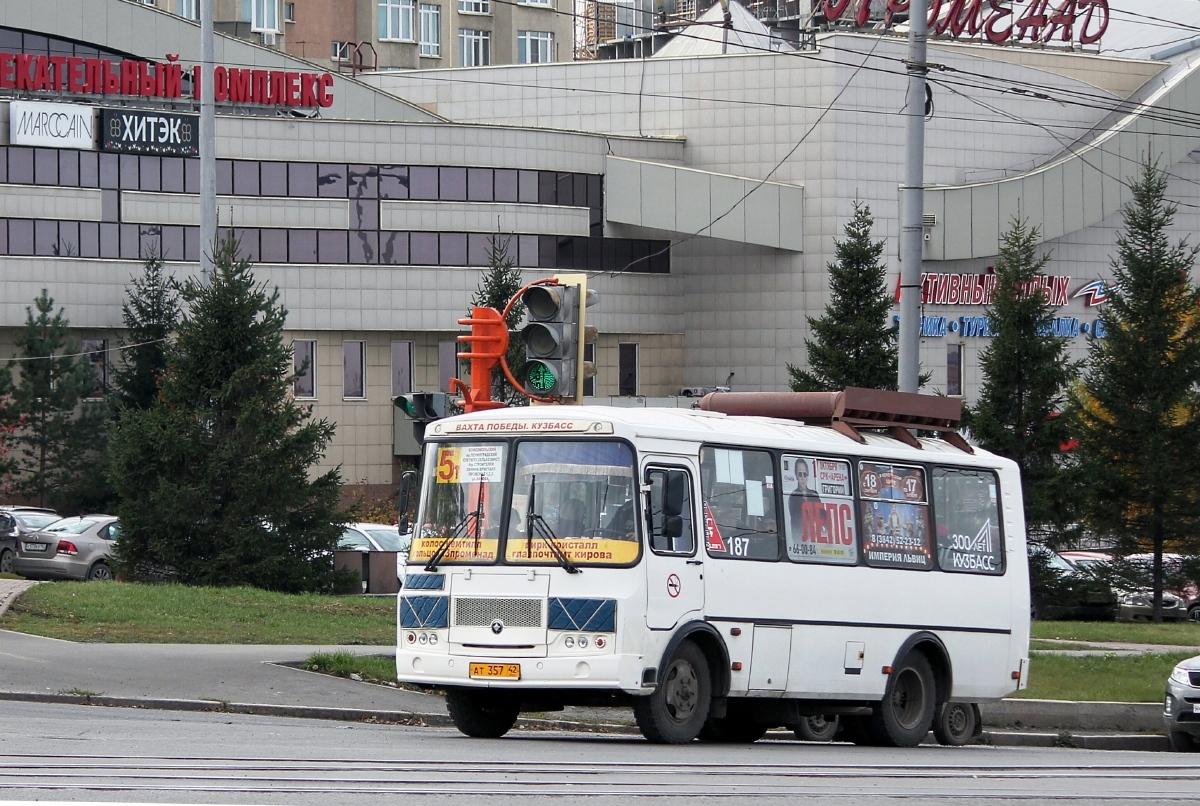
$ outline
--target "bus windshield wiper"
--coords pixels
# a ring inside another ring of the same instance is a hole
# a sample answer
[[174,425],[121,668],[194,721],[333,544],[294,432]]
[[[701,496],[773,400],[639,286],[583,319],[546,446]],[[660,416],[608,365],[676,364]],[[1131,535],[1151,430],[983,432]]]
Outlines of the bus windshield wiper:
[[532,562],[532,543],[535,530],[538,537],[547,545],[557,561],[569,574],[579,573],[580,569],[571,562],[558,543],[558,538],[542,516],[536,510],[536,476],[532,476],[529,499],[529,503],[526,516],[527,554]]
[[431,557],[424,570],[428,572],[436,572],[437,566],[442,560],[449,549],[454,539],[461,536],[469,521],[474,517],[475,554],[478,555],[481,523],[483,512],[483,502],[484,478],[481,474],[479,493],[475,510],[466,513],[439,545]]

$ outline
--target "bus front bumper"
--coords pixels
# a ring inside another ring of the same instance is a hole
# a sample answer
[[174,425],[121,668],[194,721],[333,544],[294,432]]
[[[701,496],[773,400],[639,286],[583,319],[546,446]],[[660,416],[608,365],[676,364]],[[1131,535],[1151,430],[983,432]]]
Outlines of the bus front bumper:
[[[397,681],[424,685],[527,689],[619,689],[631,694],[647,694],[652,689],[641,685],[645,663],[641,656],[612,654],[574,657],[497,657],[432,653],[416,651],[399,651],[397,655]],[[513,665],[519,665],[519,677],[471,675],[472,663],[502,668],[511,675]]]

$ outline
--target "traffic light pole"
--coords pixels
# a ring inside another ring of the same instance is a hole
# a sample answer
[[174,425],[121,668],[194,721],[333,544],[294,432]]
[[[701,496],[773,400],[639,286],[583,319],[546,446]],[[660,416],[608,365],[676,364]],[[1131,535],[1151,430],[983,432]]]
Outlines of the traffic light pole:
[[901,272],[899,311],[898,357],[898,390],[904,392],[917,392],[919,383],[921,265],[923,252],[923,175],[928,23],[928,0],[911,0],[909,16],[909,45],[907,62],[908,86],[905,108],[906,114],[906,137],[905,182],[900,191],[901,223],[900,246]]

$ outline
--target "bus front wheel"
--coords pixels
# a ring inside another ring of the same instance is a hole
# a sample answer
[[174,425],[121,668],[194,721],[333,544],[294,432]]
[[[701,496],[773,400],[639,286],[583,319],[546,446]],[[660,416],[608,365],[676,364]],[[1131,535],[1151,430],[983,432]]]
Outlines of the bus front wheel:
[[937,701],[935,681],[931,665],[925,656],[919,652],[910,652],[893,670],[889,678],[883,699],[870,720],[870,732],[876,743],[883,746],[902,747],[915,747],[927,736],[933,724]]
[[446,693],[446,701],[447,709],[456,728],[467,736],[475,738],[498,738],[504,736],[514,725],[519,715],[520,703],[491,691],[471,689],[449,689]]
[[705,655],[693,641],[683,641],[660,673],[657,687],[651,695],[634,698],[633,710],[639,729],[649,742],[662,744],[681,744],[690,742],[697,737],[707,721],[710,710],[712,693],[712,676]]

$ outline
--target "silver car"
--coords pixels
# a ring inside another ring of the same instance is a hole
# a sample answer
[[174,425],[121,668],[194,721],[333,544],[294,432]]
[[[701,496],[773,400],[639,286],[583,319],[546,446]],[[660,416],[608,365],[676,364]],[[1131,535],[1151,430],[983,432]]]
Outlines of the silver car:
[[1181,662],[1174,668],[1168,680],[1164,701],[1164,721],[1172,750],[1191,752],[1200,751],[1200,655]]
[[88,515],[61,519],[42,530],[19,538],[17,553],[13,563],[14,572],[31,579],[66,579],[104,581],[113,579],[112,546],[121,533],[116,517],[107,515]]
[[15,506],[0,506],[0,573],[9,573],[13,570],[12,565],[17,549],[17,542],[20,537],[46,527],[58,520],[59,516],[53,510],[35,507]]
[[348,523],[337,546],[338,550],[357,550],[365,552],[376,551],[396,551],[397,579],[402,582],[404,577],[408,552],[412,538],[411,531],[401,536],[396,525],[369,523]]

